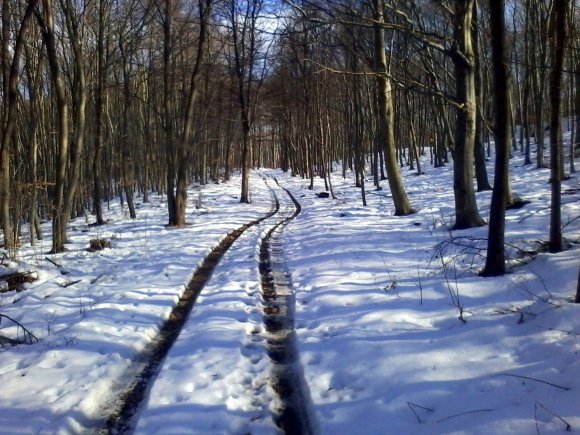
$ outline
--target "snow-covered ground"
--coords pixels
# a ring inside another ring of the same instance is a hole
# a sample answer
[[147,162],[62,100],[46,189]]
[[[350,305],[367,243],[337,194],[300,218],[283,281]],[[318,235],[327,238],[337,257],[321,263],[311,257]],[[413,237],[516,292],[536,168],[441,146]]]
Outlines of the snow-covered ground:
[[[451,168],[433,168],[425,164],[426,176],[404,170],[405,184],[417,214],[395,218],[388,189],[368,192],[368,207],[363,207],[351,176],[343,180],[338,172],[332,176],[337,199],[316,197],[325,185],[318,179],[313,191],[307,189],[308,182],[271,169],[262,171],[273,176],[301,202],[303,212],[283,230],[284,255],[296,295],[296,324],[300,360],[322,434],[557,433],[580,429],[580,306],[570,303],[578,275],[580,247],[577,243],[561,254],[542,253],[499,278],[478,278],[487,228],[449,232],[454,213]],[[271,191],[257,174],[252,175],[252,205],[238,204],[239,181],[191,189],[188,218],[193,225],[182,229],[166,229],[166,205],[159,196],[138,207],[136,220],[130,220],[117,202],[110,207],[107,227],[88,227],[83,220],[72,221],[67,253],[48,256],[49,239],[35,248],[21,247],[15,269],[37,271],[39,278],[22,292],[0,294],[0,312],[22,323],[41,340],[37,344],[0,348],[0,434],[73,433],[97,430],[109,406],[130,380],[127,369],[153,338],[200,262],[226,233],[271,210]],[[137,425],[136,433],[277,433],[269,414],[275,394],[267,384],[270,367],[262,334],[257,248],[273,218],[247,230],[227,252],[196,304],[189,321],[162,368]],[[530,250],[548,237],[550,188],[547,170],[521,166],[521,158],[512,159],[513,191],[531,204],[507,214],[507,240],[519,249]],[[563,211],[564,235],[571,243],[580,241],[580,185],[577,177],[564,182]],[[111,239],[112,248],[88,253],[90,238]],[[487,218],[491,192],[477,193],[481,212]],[[0,335],[15,337],[16,329],[3,318]],[[201,192],[201,208],[194,208]]]

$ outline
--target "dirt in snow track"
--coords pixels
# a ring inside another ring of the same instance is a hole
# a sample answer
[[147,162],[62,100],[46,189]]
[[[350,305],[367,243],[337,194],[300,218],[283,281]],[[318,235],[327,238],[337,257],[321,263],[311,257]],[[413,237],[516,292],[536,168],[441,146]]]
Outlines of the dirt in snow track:
[[313,414],[309,390],[303,376],[302,368],[299,362],[294,325],[295,295],[291,288],[290,275],[284,268],[281,237],[284,227],[301,212],[301,205],[288,190],[284,189],[287,199],[291,201],[292,208],[290,213],[269,230],[260,245],[260,271],[263,298],[264,302],[264,319],[269,356],[273,364],[273,368],[270,382],[280,401],[280,406],[275,417],[276,424],[287,434],[314,434],[318,432],[316,422]]
[[[288,274],[283,269],[280,235],[286,224],[300,213],[300,205],[288,190],[280,187],[275,179],[276,189],[271,186],[267,178],[263,177],[273,196],[272,210],[264,216],[241,226],[227,235],[208,255],[197,270],[180,299],[149,348],[137,358],[125,374],[125,379],[134,379],[129,386],[108,409],[113,409],[100,433],[109,434],[130,433],[134,430],[138,413],[143,404],[165,358],[183,328],[196,301],[220,260],[238,238],[248,229],[276,215],[281,215],[262,239],[260,247],[260,262],[259,266],[264,304],[264,319],[269,356],[273,363],[271,386],[278,396],[279,409],[274,417],[275,422],[285,434],[316,434],[314,420],[310,414],[310,398],[297,357],[294,328],[294,297],[286,278]],[[284,190],[284,207],[282,207],[276,192]]]

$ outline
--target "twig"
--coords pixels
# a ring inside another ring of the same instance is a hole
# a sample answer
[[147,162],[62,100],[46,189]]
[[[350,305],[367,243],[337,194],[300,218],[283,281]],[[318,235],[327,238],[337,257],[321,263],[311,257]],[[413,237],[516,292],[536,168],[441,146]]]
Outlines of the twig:
[[545,406],[538,402],[535,402],[535,420],[537,433],[540,434],[537,416],[538,407],[540,407],[561,421],[566,425],[566,431],[569,432],[572,430],[571,426],[568,422]]
[[440,423],[447,420],[464,415],[469,414],[477,413],[482,412],[490,412],[494,410],[492,409],[480,409],[478,410],[472,410],[453,415],[449,416],[437,421],[437,423]]
[[63,269],[63,266],[62,266],[48,257],[46,257],[44,258],[55,266],[60,269]]
[[564,330],[553,328],[545,327],[536,325],[537,328],[553,331],[561,332],[566,334],[568,335],[579,336],[580,334],[580,333],[574,331]]
[[101,274],[99,275],[95,278],[90,281],[90,284],[95,284],[98,280],[104,276],[104,274]]
[[67,288],[82,281],[81,279],[74,281],[70,281],[66,283],[60,285],[63,286],[61,287]]
[[24,333],[24,337],[25,337],[24,341],[18,340],[18,336],[19,334],[17,332],[17,338],[15,341],[18,343],[31,344],[34,342],[39,342],[38,338],[19,322],[8,316],[4,314],[0,313],[0,323],[4,317],[5,318],[12,322],[16,324],[18,328],[17,331],[21,329]]
[[419,416],[415,410],[414,407],[416,407],[426,411],[429,413],[433,413],[433,409],[429,408],[407,401],[407,404],[410,409],[416,417],[419,423],[421,424],[423,423]]
[[552,206],[548,206],[539,209],[525,216],[517,222],[520,223],[522,222],[529,217],[533,216],[538,213],[545,210],[549,209]]
[[54,261],[48,257],[46,257],[44,258],[60,270],[61,274],[66,275],[69,273],[63,266]]
[[561,229],[563,230],[569,225],[575,221],[579,219],[580,219],[580,216],[578,216],[568,221],[567,223],[563,225]]
[[[522,289],[523,291],[545,303],[550,305],[556,308],[560,308],[561,307],[557,304],[550,301],[550,300],[538,295],[534,293],[530,290],[520,281],[513,280],[506,276],[503,277],[503,278]],[[543,282],[541,278],[537,275],[536,275],[546,290],[545,282]],[[551,296],[550,292],[548,290],[548,294]]]
[[[525,216],[517,222],[520,223],[522,222],[529,217],[533,216],[539,212],[547,210],[551,208],[551,206],[546,206],[548,207],[543,207]],[[572,201],[568,202],[562,203],[562,206],[569,204],[571,204],[576,202],[578,201]]]
[[552,293],[549,290],[543,278],[537,273],[533,271],[532,273],[536,276],[542,285],[547,294],[548,294],[550,299],[554,298],[553,297]]
[[552,383],[538,379],[525,376],[506,373],[501,373],[493,376],[506,376],[519,378],[534,381],[552,386],[561,389],[568,391],[571,389],[569,387],[565,387]]

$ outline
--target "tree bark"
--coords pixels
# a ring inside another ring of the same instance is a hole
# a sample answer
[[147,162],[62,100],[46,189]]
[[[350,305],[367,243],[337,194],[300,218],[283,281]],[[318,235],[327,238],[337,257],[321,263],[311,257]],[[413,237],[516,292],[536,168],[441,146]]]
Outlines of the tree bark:
[[205,58],[207,49],[207,28],[211,12],[212,0],[199,0],[198,3],[200,23],[196,59],[190,78],[186,111],[183,130],[179,146],[178,157],[177,179],[175,201],[175,226],[184,226],[186,223],[187,177],[187,169],[189,165],[191,154],[189,149],[193,134],[194,109],[200,93],[199,87],[199,83],[201,76],[203,59]]
[[[2,7],[2,74],[4,102],[2,116],[2,137],[0,143],[0,218],[4,239],[4,247],[9,252],[15,247],[15,240],[10,213],[10,184],[11,180],[10,161],[10,150],[17,118],[19,77],[20,73],[20,62],[25,43],[25,36],[38,1],[39,0],[29,1],[16,33],[14,44],[10,46],[11,24],[11,7],[12,0],[3,0]],[[13,54],[9,55],[12,48]]]
[[575,303],[580,303],[580,269],[579,267],[579,272],[578,276],[576,294],[575,299]]
[[[81,44],[83,43],[79,30],[81,25],[80,21],[74,14],[74,6],[70,0],[61,0],[66,20],[66,24],[72,48],[73,62],[73,76],[71,80],[71,89],[73,104],[73,141],[70,154],[70,165],[67,171],[67,181],[63,207],[63,214],[67,217],[61,221],[62,231],[66,242],[66,227],[68,220],[72,213],[75,198],[81,174],[82,153],[83,153],[86,131],[86,110],[88,98],[88,92],[85,68],[85,58]],[[66,6],[62,3],[66,1]]]
[[409,201],[403,185],[397,161],[396,151],[393,97],[391,81],[387,74],[385,47],[385,37],[384,30],[381,24],[384,23],[384,12],[385,4],[384,0],[373,0],[374,12],[374,50],[378,105],[378,135],[379,147],[385,147],[385,161],[389,185],[395,209],[395,215],[400,216],[408,215],[415,212]]
[[475,77],[475,94],[477,110],[476,127],[474,149],[475,171],[478,192],[491,190],[492,188],[489,182],[485,158],[485,151],[482,139],[482,130],[483,118],[482,109],[484,106],[484,102],[482,99],[482,90],[483,84],[481,71],[482,67],[480,59],[480,47],[477,12],[477,6],[474,7],[472,33],[475,63],[474,69]]
[[175,184],[176,160],[174,138],[172,93],[173,89],[172,58],[172,23],[173,17],[172,4],[172,0],[164,0],[164,6],[163,29],[163,96],[164,136],[166,169],[166,187],[168,214],[168,226],[176,225],[177,221],[176,211]]
[[66,170],[69,153],[69,134],[68,105],[59,64],[58,53],[56,45],[56,36],[54,31],[53,0],[45,0],[43,11],[36,14],[46,48],[47,56],[57,109],[58,152],[55,161],[55,193],[53,201],[53,211],[52,232],[53,236],[51,254],[65,251],[66,235],[66,226],[68,219],[64,209],[66,174]]
[[475,88],[474,54],[471,27],[475,0],[455,0],[455,14],[454,33],[457,49],[452,56],[455,69],[456,89],[456,99],[459,106],[456,119],[455,138],[455,146],[453,154],[455,207],[455,219],[454,229],[463,229],[482,226],[485,222],[480,217],[475,196],[473,181],[473,169],[477,111],[476,107]]
[[105,56],[105,15],[107,11],[107,0],[99,0],[97,38],[97,84],[95,94],[95,124],[94,151],[92,163],[93,201],[93,205],[95,216],[95,222],[98,226],[105,224],[103,213],[102,160],[102,155],[104,143],[104,107],[105,91],[107,72],[107,66]]
[[508,192],[510,147],[509,140],[509,124],[508,71],[505,44],[505,7],[504,0],[490,0],[490,26],[494,83],[495,135],[496,157],[495,176],[491,204],[488,238],[488,245],[486,261],[482,276],[496,276],[505,274],[505,251],[504,247],[505,227],[505,215]]
[[566,18],[570,0],[560,0],[553,3],[550,15],[550,50],[552,57],[549,80],[550,106],[550,139],[551,193],[550,234],[550,252],[554,253],[562,251],[561,208],[561,149],[562,145],[560,119],[562,70],[564,62],[564,47],[566,40]]

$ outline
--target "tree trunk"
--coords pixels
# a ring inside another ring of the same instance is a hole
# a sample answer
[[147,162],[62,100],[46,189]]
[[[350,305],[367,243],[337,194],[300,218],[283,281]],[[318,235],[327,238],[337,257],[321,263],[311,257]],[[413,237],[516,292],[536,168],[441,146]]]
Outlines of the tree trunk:
[[496,156],[495,177],[491,203],[490,218],[488,232],[488,246],[485,267],[482,273],[483,276],[496,276],[505,274],[505,251],[504,246],[505,224],[505,215],[508,192],[510,147],[509,142],[509,121],[508,117],[509,103],[508,71],[505,44],[505,7],[504,0],[490,1],[490,26],[494,83],[495,135]]
[[93,180],[93,206],[95,215],[96,225],[102,225],[106,223],[103,216],[102,159],[102,155],[104,138],[104,105],[106,78],[107,74],[105,56],[105,22],[106,4],[107,0],[99,0],[98,24],[97,35],[97,82],[95,100],[95,122],[94,151],[92,164]]
[[473,169],[477,111],[475,93],[475,66],[471,27],[475,0],[455,0],[455,27],[454,32],[457,50],[452,56],[455,69],[456,89],[456,99],[459,106],[456,119],[455,138],[455,146],[453,154],[455,210],[455,219],[454,229],[463,229],[482,226],[485,222],[480,217],[475,196],[473,181]]
[[68,104],[61,75],[56,44],[56,36],[54,31],[53,0],[45,0],[43,13],[37,13],[37,20],[40,26],[46,48],[49,66],[57,108],[57,116],[58,152],[55,161],[55,172],[56,178],[53,203],[53,210],[52,233],[53,237],[51,253],[57,253],[65,251],[66,235],[66,226],[69,216],[64,213],[64,194],[66,179],[66,172],[69,150],[69,133]]
[[61,225],[63,225],[62,232],[66,241],[66,225],[68,221],[68,217],[72,216],[72,211],[81,173],[82,154],[83,152],[85,139],[86,111],[88,96],[88,90],[86,81],[85,66],[85,59],[81,45],[82,41],[79,32],[80,23],[74,13],[74,7],[71,3],[72,0],[67,0],[67,7],[65,8],[65,15],[66,23],[71,42],[72,47],[74,75],[72,79],[71,88],[73,103],[73,144],[70,154],[70,165],[67,171],[67,181],[63,207],[63,213],[67,218],[62,220]]
[[175,201],[175,226],[184,226],[186,222],[187,178],[187,170],[191,156],[189,149],[193,134],[194,109],[198,99],[199,93],[199,83],[201,76],[201,72],[202,62],[206,54],[207,48],[207,28],[211,12],[211,8],[212,0],[198,0],[200,22],[199,35],[196,58],[194,66],[191,74],[188,92],[188,97],[183,130],[179,146],[178,154],[179,158],[177,172],[177,179]]
[[575,299],[575,303],[580,303],[580,269],[579,267],[579,272],[578,276],[576,294]]
[[403,185],[397,161],[396,150],[396,144],[394,134],[395,125],[394,120],[394,110],[391,80],[387,75],[385,48],[385,37],[384,30],[381,25],[384,21],[384,12],[385,4],[384,0],[373,0],[375,22],[374,27],[374,50],[378,103],[378,134],[379,148],[385,147],[385,161],[389,185],[395,209],[395,215],[400,216],[408,215],[415,212],[409,201]]
[[476,126],[474,149],[475,171],[478,192],[491,190],[492,188],[489,182],[485,158],[485,151],[482,139],[482,128],[483,120],[482,107],[484,107],[484,102],[482,98],[482,90],[483,84],[482,80],[480,54],[480,47],[477,12],[477,7],[474,7],[472,33],[472,38],[473,42],[475,63],[474,67],[475,81],[475,95],[477,111]]
[[42,55],[38,53],[38,58],[33,61],[31,50],[26,48],[27,63],[26,68],[26,72],[29,85],[29,95],[30,101],[28,115],[28,137],[29,145],[28,149],[29,169],[29,181],[31,188],[31,192],[30,203],[28,209],[31,246],[35,246],[37,240],[42,240],[43,236],[40,228],[40,224],[38,212],[38,194],[40,186],[38,184],[38,157],[39,151],[38,130],[40,114],[39,105],[39,97],[41,82],[41,76],[43,68]]
[[0,146],[0,218],[4,239],[4,246],[10,253],[15,244],[10,213],[10,184],[11,180],[10,161],[10,150],[17,118],[18,98],[18,89],[20,72],[20,62],[25,43],[25,36],[38,1],[39,0],[30,1],[27,6],[22,20],[19,24],[13,45],[10,44],[11,26],[11,4],[13,0],[2,0],[2,45],[1,49],[2,59],[2,89],[4,98],[3,105]]
[[163,25],[164,37],[163,62],[163,97],[165,158],[166,164],[166,189],[168,206],[168,225],[173,227],[177,222],[176,210],[175,185],[176,160],[175,151],[174,140],[172,92],[173,91],[172,58],[172,0],[165,0],[164,19]]
[[566,40],[566,18],[569,4],[569,0],[560,0],[552,5],[550,16],[550,51],[552,55],[552,59],[549,79],[550,107],[550,139],[551,193],[550,234],[550,252],[554,253],[562,251],[561,208],[561,149],[562,145],[560,119],[562,70],[564,62],[564,47]]
[[574,96],[574,114],[575,120],[574,124],[575,128],[574,140],[571,146],[571,154],[570,156],[571,160],[570,171],[571,173],[575,172],[574,161],[576,154],[577,150],[580,150],[580,56],[575,51],[574,60],[574,69],[576,72],[574,75],[574,85],[575,89]]

